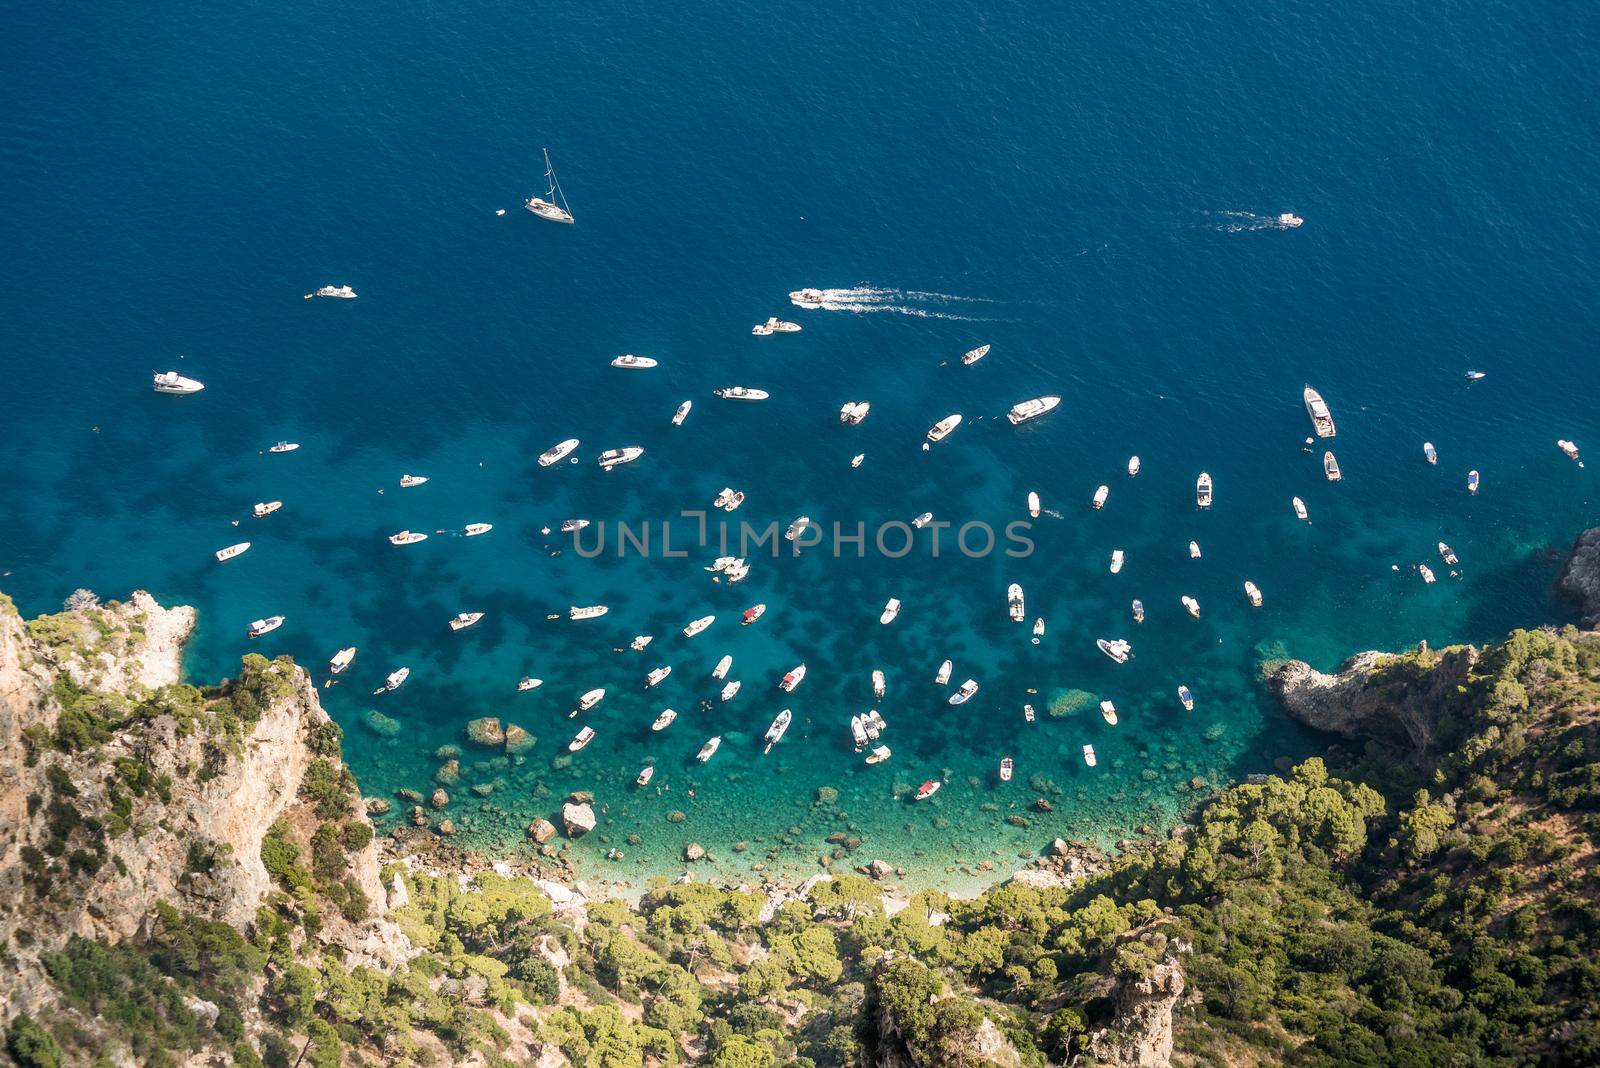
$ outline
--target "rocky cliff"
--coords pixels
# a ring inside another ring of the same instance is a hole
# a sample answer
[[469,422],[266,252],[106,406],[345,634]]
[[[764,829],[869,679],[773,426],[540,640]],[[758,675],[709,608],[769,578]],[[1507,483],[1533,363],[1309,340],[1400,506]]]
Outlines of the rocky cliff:
[[1600,526],[1583,532],[1576,540],[1555,586],[1557,594],[1577,604],[1585,627],[1600,627]]
[[1295,718],[1315,729],[1354,739],[1375,739],[1398,747],[1420,757],[1433,743],[1440,715],[1456,695],[1480,656],[1472,646],[1454,647],[1435,654],[1423,647],[1411,654],[1399,655],[1368,650],[1351,658],[1332,674],[1321,673],[1302,661],[1289,661],[1272,674],[1269,685],[1283,707]]

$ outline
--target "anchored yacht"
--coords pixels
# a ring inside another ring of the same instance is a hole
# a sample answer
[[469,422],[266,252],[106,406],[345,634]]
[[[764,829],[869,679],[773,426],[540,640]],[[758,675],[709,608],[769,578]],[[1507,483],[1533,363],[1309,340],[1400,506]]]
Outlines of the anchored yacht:
[[632,462],[641,456],[645,450],[641,447],[629,446],[616,449],[606,450],[599,455],[597,462],[602,469],[608,471],[624,464]]
[[870,402],[865,401],[847,402],[840,408],[840,421],[847,425],[856,425],[862,422],[868,415],[870,411]]
[[353,661],[357,651],[356,647],[347,647],[337,651],[330,661],[329,670],[331,674],[336,675],[343,673]]
[[763,603],[759,603],[744,611],[741,618],[741,625],[747,626],[759,620],[766,610],[766,605]]
[[798,685],[803,681],[806,673],[806,665],[802,663],[785,674],[779,684],[779,688],[785,692],[793,692]]
[[732,386],[719,389],[713,391],[714,395],[726,399],[750,401],[758,401],[768,399],[770,394],[762,389],[739,386]]
[[1135,455],[1130,457],[1127,466],[1127,473],[1130,478],[1138,475],[1141,468],[1141,461],[1139,456]]
[[249,627],[248,636],[253,639],[280,628],[286,619],[283,615],[276,615],[253,621]]
[[567,457],[580,443],[579,439],[573,438],[564,440],[551,448],[540,454],[537,461],[540,467],[547,467]]
[[493,529],[493,524],[479,522],[467,524],[462,531],[463,536],[470,537],[478,536],[487,533]]
[[527,210],[546,220],[561,223],[570,224],[574,223],[574,219],[554,172],[547,149],[543,152],[547,167],[548,190],[545,197],[532,196],[524,203]]
[[257,518],[262,518],[272,514],[281,509],[282,505],[282,501],[269,501],[267,502],[259,502],[254,505],[252,509],[253,516]]
[[681,426],[692,408],[692,400],[685,400],[677,409],[671,420],[672,426]]
[[401,667],[387,675],[384,684],[374,691],[374,695],[398,689],[409,677],[410,671],[409,667]]
[[1196,490],[1197,505],[1201,508],[1210,508],[1213,500],[1213,486],[1211,477],[1207,472],[1203,472],[1197,477]]
[[934,443],[940,442],[952,432],[962,421],[963,417],[959,414],[952,414],[940,420],[927,431],[927,441]]
[[1057,407],[1062,399],[1058,396],[1051,396],[1047,395],[1022,401],[1013,406],[1007,413],[1006,417],[1014,426],[1043,415]]
[[1342,474],[1335,456],[1330,450],[1324,452],[1323,463],[1324,470],[1328,481],[1333,482],[1341,481]]
[[231,559],[240,555],[249,549],[252,543],[248,542],[240,542],[226,547],[215,552],[216,559],[220,562]]
[[470,612],[458,614],[449,621],[451,631],[459,631],[471,627],[483,618],[484,612]]
[[409,474],[403,474],[399,482],[400,487],[405,488],[410,488],[424,484],[430,480],[427,476],[417,476]]
[[991,348],[991,344],[984,344],[967,352],[961,357],[961,362],[965,365],[973,365],[987,355]]
[[1013,583],[1008,586],[1007,595],[1008,613],[1012,621],[1019,623],[1024,622],[1026,613],[1023,587],[1017,583]]
[[782,738],[792,719],[791,709],[783,709],[774,719],[766,732],[764,754],[770,751],[773,746]]
[[1308,413],[1313,423],[1316,435],[1320,438],[1329,438],[1335,436],[1336,428],[1330,411],[1320,393],[1307,384],[1303,391],[1303,400]]
[[733,663],[733,659],[731,655],[724,655],[719,660],[711,672],[711,677],[719,681],[725,679]]
[[320,298],[343,299],[355,299],[358,295],[350,285],[337,286],[331,285],[324,285],[312,292],[305,295],[305,299]]
[[693,637],[704,631],[715,621],[715,615],[707,615],[694,620],[683,629],[683,633],[684,637]]
[[884,674],[881,669],[874,669],[871,673],[871,679],[873,691],[876,699],[881,700],[884,698],[886,691],[886,680]]
[[414,544],[427,539],[428,534],[403,530],[388,537],[392,545],[400,546]]
[[1180,598],[1182,603],[1190,615],[1196,619],[1200,619],[1200,608],[1198,600],[1190,595],[1185,594]]
[[800,325],[789,321],[781,320],[775,317],[770,317],[767,321],[752,328],[752,334],[756,336],[769,336],[776,333],[787,333],[798,332],[802,329]]
[[1099,510],[1103,509],[1107,501],[1109,494],[1109,486],[1102,484],[1095,491],[1092,501],[1092,506],[1095,510]]
[[268,452],[277,454],[286,453],[298,450],[301,446],[297,443],[291,442],[285,440],[281,440],[268,448]]
[[656,717],[651,726],[651,730],[657,732],[661,731],[671,724],[677,718],[677,712],[670,708],[666,708]]
[[1125,560],[1124,551],[1120,549],[1114,549],[1111,554],[1111,557],[1109,569],[1111,574],[1118,574],[1122,568]]
[[672,670],[671,665],[666,665],[652,670],[647,674],[645,684],[646,688],[652,688],[669,676]]
[[1423,451],[1427,462],[1431,465],[1436,465],[1438,458],[1436,450],[1432,442],[1423,442]]
[[1185,685],[1180,685],[1177,689],[1177,694],[1183,707],[1187,711],[1192,711],[1194,707],[1194,698],[1189,688]]
[[182,395],[198,393],[205,388],[203,383],[198,380],[179,375],[176,371],[153,374],[153,390],[159,393]]
[[964,704],[978,691],[979,685],[975,680],[969,678],[963,682],[957,690],[949,696],[948,703],[953,706]]
[[570,752],[576,752],[587,746],[594,737],[596,733],[593,727],[585,725],[569,743],[568,748]]
[[707,741],[702,747],[697,755],[696,759],[700,762],[707,762],[717,751],[722,741],[721,736],[714,736]]
[[936,674],[935,679],[936,685],[943,686],[948,685],[953,669],[953,664],[951,660],[946,659],[941,664]]
[[901,603],[899,599],[892,597],[888,599],[884,608],[880,615],[880,624],[886,625],[894,621],[901,609]]
[[1108,640],[1101,638],[1096,640],[1097,647],[1106,655],[1118,663],[1126,663],[1131,655],[1131,644],[1123,639]]
[[624,369],[650,369],[658,366],[658,361],[652,358],[628,354],[616,356],[611,362],[611,366]]
[[1262,594],[1260,590],[1253,581],[1246,580],[1243,585],[1245,593],[1250,604],[1254,607],[1261,607],[1263,602]]
[[570,606],[568,612],[569,620],[586,620],[600,617],[608,613],[609,607],[605,605],[595,605],[591,606]]

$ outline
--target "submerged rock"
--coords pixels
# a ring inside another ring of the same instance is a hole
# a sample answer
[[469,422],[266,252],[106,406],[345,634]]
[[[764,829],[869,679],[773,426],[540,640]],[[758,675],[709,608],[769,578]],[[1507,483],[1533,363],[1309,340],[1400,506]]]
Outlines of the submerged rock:
[[452,759],[447,761],[436,770],[433,776],[434,781],[442,785],[452,785],[459,781],[461,774],[459,760]]
[[1585,531],[1576,539],[1555,586],[1555,592],[1578,605],[1584,627],[1600,626],[1600,526]]
[[505,743],[505,733],[497,717],[480,717],[467,722],[465,729],[466,737],[472,744],[485,747],[502,747]]
[[568,802],[562,806],[561,817],[564,829],[569,838],[577,838],[593,830],[598,822],[591,804]]
[[516,754],[524,752],[532,748],[536,742],[536,738],[521,727],[514,724],[507,724],[504,728],[504,748],[507,753]]
[[881,859],[876,859],[867,866],[867,870],[873,879],[881,881],[890,877],[893,873],[893,867]]
[[393,737],[399,734],[402,725],[396,720],[376,710],[368,710],[363,717],[363,725],[369,730],[382,737]]
[[448,793],[442,789],[435,789],[431,795],[429,801],[430,805],[435,809],[441,809],[445,807],[449,804],[450,800]]
[[703,846],[696,842],[691,842],[685,847],[684,854],[685,861],[694,862],[699,861],[705,857],[706,852]]

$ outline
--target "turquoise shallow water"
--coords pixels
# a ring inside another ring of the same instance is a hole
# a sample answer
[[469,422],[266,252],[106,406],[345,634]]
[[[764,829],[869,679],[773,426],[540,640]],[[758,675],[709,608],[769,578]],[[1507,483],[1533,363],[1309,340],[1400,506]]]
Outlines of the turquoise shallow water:
[[[249,647],[319,665],[342,644],[361,648],[347,682],[326,694],[368,792],[423,785],[468,718],[494,713],[540,739],[517,767],[470,757],[450,813],[473,841],[522,850],[524,826],[571,789],[593,789],[606,809],[602,831],[576,847],[586,861],[622,844],[621,874],[671,870],[685,841],[703,841],[732,873],[754,862],[807,873],[835,831],[930,878],[1066,835],[1115,837],[1176,810],[1191,778],[1245,774],[1319,747],[1260,697],[1255,661],[1282,652],[1328,667],[1361,648],[1492,638],[1514,625],[1567,618],[1545,593],[1569,538],[1596,518],[1593,476],[1555,451],[1557,436],[1600,449],[1592,174],[1594,15],[1575,12],[1556,35],[1543,17],[1498,4],[1444,14],[1298,4],[1252,9],[1095,4],[1050,13],[1012,5],[946,19],[740,5],[701,14],[480,4],[285,12],[183,5],[103,27],[42,7],[12,13],[0,151],[14,283],[1,292],[0,570],[25,611],[47,611],[80,584],[112,596],[137,586],[202,610],[189,664],[198,679],[226,674]],[[568,516],[659,521],[705,505],[724,484],[746,490],[748,521],[1019,520],[1030,488],[1050,507],[1027,560],[919,551],[904,559],[761,558],[742,587],[710,584],[708,557],[586,560],[538,531]],[[869,707],[871,669],[887,672],[890,763],[864,768],[848,743],[847,716]],[[1335,409],[1343,484],[1322,481],[1298,391],[1311,381]],[[1068,686],[1114,698],[1122,717],[1022,721],[1020,704]],[[517,208],[539,182],[541,144],[550,145],[579,225],[557,228]],[[783,294],[800,285],[878,288],[881,296],[826,312],[792,309]],[[575,696],[603,684],[594,744],[561,762]],[[1411,570],[1443,538],[1462,556],[1463,579],[1424,586]],[[1011,580],[1050,625],[1037,648],[1003,613]],[[1016,430],[998,418],[1013,401],[1045,392],[1066,398],[1055,414]],[[391,548],[385,534],[494,522],[490,535]],[[931,680],[945,656],[984,689],[955,710]],[[174,366],[208,383],[194,399],[153,396],[147,375]],[[702,712],[724,651],[745,691]],[[593,453],[627,443],[647,448],[639,464],[602,476]],[[895,801],[894,790],[947,771],[950,783],[925,806]],[[571,435],[586,463],[538,470],[535,453]],[[929,454],[917,448],[929,423],[954,410],[969,421]],[[779,748],[761,758],[759,734],[785,705],[797,719]],[[1139,655],[1119,668],[1093,649],[1095,636],[1127,635]],[[759,406],[718,402],[709,390],[738,382],[772,391]],[[754,339],[748,327],[775,313],[804,323],[800,335]],[[545,614],[592,601],[613,606],[602,621],[548,622]],[[322,282],[350,282],[357,302],[301,301]],[[1194,509],[1193,478],[1204,467],[1218,482],[1214,509]],[[662,360],[646,374],[607,367],[624,350]],[[804,660],[810,674],[793,696],[775,692],[781,672]],[[841,428],[839,403],[871,399],[867,423]],[[256,644],[243,628],[268,612],[289,622]],[[369,690],[402,663],[413,679],[379,700]],[[362,728],[375,707],[403,725],[394,739]],[[244,535],[255,548],[224,566],[210,553]],[[659,635],[646,655],[613,652],[637,632]],[[661,736],[646,725],[668,703],[683,715]],[[719,622],[691,641],[677,629],[707,611]],[[488,615],[458,635],[444,621],[462,609]],[[994,351],[971,369],[952,361],[981,340]],[[711,733],[726,741],[708,766],[691,760]],[[893,627],[875,622],[886,596],[906,603]],[[646,694],[643,672],[664,662],[675,674]],[[734,620],[758,599],[770,610],[754,628]],[[278,516],[249,519],[259,499],[285,500]],[[661,792],[629,785],[647,759]],[[304,445],[288,457],[259,451],[286,436]],[[1244,605],[1243,578],[1264,589],[1264,609]],[[1172,692],[1183,681],[1200,703],[1186,716]],[[1002,753],[1019,762],[1010,785],[993,774]],[[1307,219],[1297,231],[1268,225],[1291,209]],[[697,405],[683,428],[667,421],[684,398]],[[818,786],[840,790],[837,806],[812,807]],[[1199,597],[1203,620],[1183,616],[1180,594]]]

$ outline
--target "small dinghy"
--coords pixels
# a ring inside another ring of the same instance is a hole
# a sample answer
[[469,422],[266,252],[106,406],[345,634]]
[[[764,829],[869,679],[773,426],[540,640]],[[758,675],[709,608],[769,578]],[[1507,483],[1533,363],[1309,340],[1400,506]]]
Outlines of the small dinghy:
[[711,673],[711,678],[718,680],[722,680],[726,678],[728,672],[731,668],[733,660],[731,655],[725,655],[719,659]]
[[1101,638],[1096,640],[1096,646],[1106,655],[1119,664],[1126,663],[1131,655],[1131,644],[1123,639],[1108,640]]
[[1475,469],[1468,472],[1467,481],[1467,487],[1470,494],[1476,495],[1480,486],[1481,481],[1479,472]]
[[695,636],[707,629],[715,620],[715,615],[707,615],[694,620],[683,629],[683,636],[687,638]]
[[1196,485],[1196,497],[1198,508],[1207,509],[1211,507],[1213,499],[1213,485],[1211,477],[1208,473],[1202,472],[1198,477]]
[[590,606],[570,606],[568,612],[569,620],[586,620],[601,617],[609,612],[609,606],[603,605],[594,605]]
[[785,674],[780,682],[779,689],[785,692],[793,692],[798,685],[802,682],[806,674],[806,665],[802,663]]
[[671,420],[671,425],[676,426],[681,426],[692,409],[692,400],[684,400],[677,409]]
[[1436,580],[1434,573],[1427,565],[1423,564],[1418,566],[1419,573],[1423,579],[1425,584],[1433,584]]
[[1328,481],[1337,482],[1342,480],[1342,474],[1336,458],[1331,450],[1324,453],[1323,462],[1324,471]]
[[943,440],[957,427],[961,424],[963,417],[957,413],[945,417],[933,425],[926,434],[929,443],[937,443]]
[[1434,446],[1431,442],[1423,442],[1423,450],[1426,461],[1431,465],[1436,465],[1438,460],[1437,453]]
[[1024,622],[1026,613],[1025,608],[1024,592],[1022,586],[1016,582],[1008,585],[1007,596],[1008,614],[1013,622],[1019,623]]
[[428,535],[420,532],[412,532],[408,530],[403,530],[392,535],[388,539],[392,545],[399,546],[414,544],[427,539]]
[[372,692],[375,695],[395,690],[401,686],[409,677],[410,671],[409,667],[402,667],[392,672],[387,676],[384,684]]
[[936,685],[943,686],[948,685],[953,669],[953,664],[951,660],[945,659],[941,664],[936,674],[935,679]]
[[1110,569],[1110,573],[1115,574],[1120,572],[1124,563],[1124,551],[1120,549],[1114,549],[1111,554]]
[[596,732],[593,727],[585,725],[569,743],[568,748],[570,752],[576,752],[584,748],[594,737]]
[[252,639],[262,636],[275,630],[282,626],[286,617],[279,615],[275,615],[253,621],[249,626],[248,635]]
[[251,542],[241,542],[216,551],[214,555],[218,562],[225,561],[236,557],[248,550],[251,546]]
[[1002,782],[1009,782],[1012,778],[1014,771],[1014,762],[1012,758],[1008,756],[1001,759],[999,766],[999,777]]
[[880,669],[874,669],[871,674],[872,689],[877,700],[882,700],[886,692],[886,682],[884,674]]
[[484,616],[484,612],[471,612],[467,613],[459,613],[449,621],[449,626],[452,631],[459,631],[472,626],[481,620]]
[[1032,629],[1032,644],[1038,645],[1045,632],[1045,622],[1042,616],[1035,619]]
[[597,705],[606,696],[606,689],[602,687],[585,692],[580,698],[579,705],[579,711],[588,711]]
[[887,746],[879,746],[872,749],[868,756],[865,759],[865,763],[871,765],[880,763],[887,760],[892,754],[891,749]]
[[703,763],[709,761],[719,748],[722,740],[721,736],[713,736],[702,746],[697,755],[697,760]]
[[657,685],[670,675],[672,670],[671,665],[665,665],[652,670],[647,674],[645,684],[646,688],[652,688]]
[[276,512],[282,508],[282,501],[269,501],[255,503],[252,509],[253,516],[257,518],[263,518]]
[[517,685],[518,692],[525,692],[533,690],[543,685],[543,680],[541,679],[528,676],[524,676],[519,681]]
[[661,731],[671,724],[677,718],[677,712],[670,708],[666,708],[656,717],[651,726],[651,730],[657,732]]
[[966,703],[979,689],[978,683],[970,678],[962,683],[955,693],[952,693],[948,699],[950,705],[960,705]]
[[580,443],[579,439],[574,438],[564,440],[540,454],[537,460],[540,467],[547,467],[553,465],[568,456]]
[[1143,623],[1145,616],[1145,609],[1142,600],[1134,599],[1131,603],[1131,612],[1134,623]]
[[886,625],[894,621],[901,609],[901,603],[899,599],[891,597],[888,600],[883,610],[880,615],[880,624]]
[[1196,619],[1200,619],[1200,607],[1197,599],[1189,595],[1182,595],[1181,600],[1182,604],[1191,616]]
[[1192,693],[1186,685],[1180,685],[1177,690],[1177,694],[1182,705],[1186,711],[1192,711],[1194,707],[1194,698]]
[[478,536],[487,533],[493,529],[493,524],[481,523],[472,523],[465,526],[462,531],[463,536],[470,537]]
[[769,753],[771,749],[782,737],[786,731],[792,718],[792,712],[788,709],[782,709],[770,725],[764,737],[765,743],[763,754]]
[[1111,700],[1107,699],[1100,702],[1100,711],[1105,722],[1110,725],[1117,725],[1118,721],[1118,717],[1114,704]]
[[1437,544],[1437,548],[1444,563],[1449,566],[1454,567],[1459,563],[1457,556],[1448,544],[1441,541]]
[[404,474],[399,481],[400,488],[410,488],[424,484],[430,480],[427,476],[419,476],[408,474]]
[[298,450],[300,446],[298,443],[281,440],[268,448],[270,453],[286,453]]
[[720,699],[724,702],[730,701],[739,691],[742,685],[740,681],[734,680],[726,684],[720,692]]
[[1263,602],[1262,595],[1260,590],[1253,581],[1246,580],[1243,585],[1245,593],[1250,604],[1254,607],[1261,607]]
[[635,781],[637,786],[647,786],[653,777],[655,769],[653,765],[646,765],[640,771],[636,777]]
[[1308,511],[1305,504],[1302,499],[1297,496],[1292,498],[1292,505],[1295,513],[1298,519],[1309,522]]
[[357,652],[356,647],[347,647],[337,651],[330,661],[329,666],[330,673],[334,675],[342,674],[351,664]]
[[1141,467],[1141,461],[1139,456],[1133,454],[1130,458],[1127,464],[1127,473],[1130,478],[1135,477],[1139,474]]
[[1190,540],[1188,544],[1188,551],[1190,559],[1200,559],[1202,555],[1200,547],[1196,540]]
[[1030,491],[1027,497],[1027,510],[1031,518],[1038,518],[1041,513],[1041,502],[1038,492]]
[[763,603],[759,603],[743,611],[741,619],[741,626],[747,626],[759,620],[766,610],[766,605]]
[[961,358],[962,364],[969,366],[977,362],[987,355],[991,348],[991,344],[983,344],[965,353]]
[[1095,751],[1092,744],[1085,744],[1082,748],[1083,757],[1085,764],[1089,767],[1095,767],[1097,762]]
[[633,651],[642,652],[653,640],[653,635],[637,635],[630,643],[630,647]]

